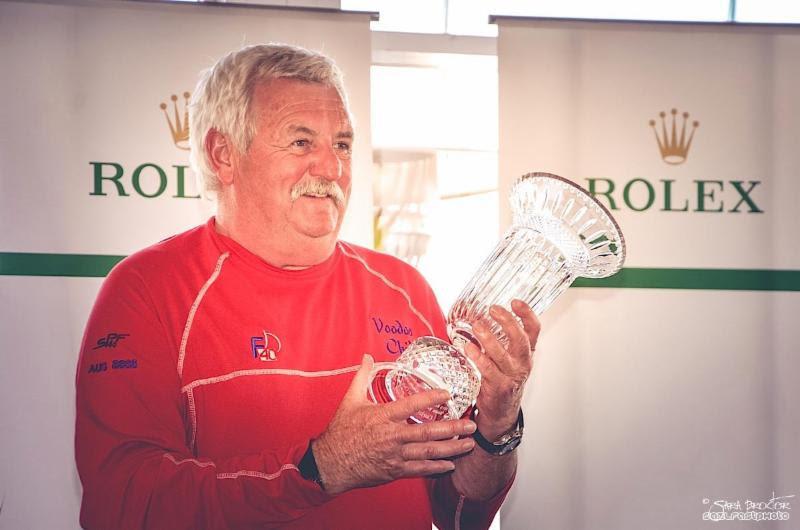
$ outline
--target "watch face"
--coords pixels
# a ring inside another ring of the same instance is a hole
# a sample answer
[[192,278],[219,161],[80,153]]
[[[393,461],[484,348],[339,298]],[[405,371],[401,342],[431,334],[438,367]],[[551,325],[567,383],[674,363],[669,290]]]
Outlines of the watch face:
[[510,440],[504,440],[504,445],[497,454],[504,455],[509,453],[515,449],[520,445],[522,439],[521,434],[518,433],[515,437],[514,435]]
[[486,452],[493,455],[504,455],[510,453],[520,445],[523,434],[523,424],[522,413],[520,410],[517,426],[514,430],[503,435],[497,440],[493,442],[488,440],[481,434],[479,430],[476,430],[473,436],[476,443]]

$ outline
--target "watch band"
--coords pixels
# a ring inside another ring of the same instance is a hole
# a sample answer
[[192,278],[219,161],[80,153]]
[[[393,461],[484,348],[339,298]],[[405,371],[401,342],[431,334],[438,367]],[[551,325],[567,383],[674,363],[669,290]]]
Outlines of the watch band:
[[310,440],[307,449],[305,452],[298,465],[298,469],[301,475],[304,479],[309,480],[319,485],[321,489],[325,490],[312,448],[313,440]]
[[511,430],[500,437],[497,441],[493,442],[488,440],[477,429],[472,436],[476,443],[485,451],[490,454],[498,456],[510,453],[520,445],[522,438],[524,426],[524,420],[522,408],[520,408],[516,424]]

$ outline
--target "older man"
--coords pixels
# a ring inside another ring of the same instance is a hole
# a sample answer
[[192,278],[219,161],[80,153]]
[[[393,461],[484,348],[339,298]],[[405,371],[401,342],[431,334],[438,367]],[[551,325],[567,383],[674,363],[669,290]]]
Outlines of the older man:
[[[396,259],[336,240],[351,190],[352,127],[338,68],[325,56],[289,46],[263,45],[244,48],[221,59],[200,81],[191,105],[192,163],[217,201],[218,213],[204,225],[136,253],[117,266],[104,283],[87,326],[78,369],[76,455],[84,493],[80,522],[87,528],[368,528],[429,529],[433,520],[441,528],[486,528],[511,485],[517,461],[513,449],[520,442],[520,402],[540,324],[528,306],[519,301],[513,308],[522,323],[500,307],[491,311],[511,340],[507,350],[484,328],[477,328],[482,347],[467,350],[484,375],[476,418],[414,425],[406,419],[415,412],[446,401],[446,391],[429,391],[385,405],[374,405],[365,397],[373,359],[391,360],[384,346],[388,331],[375,323],[399,321],[389,334],[396,339],[445,334],[445,322],[431,290],[415,270]],[[112,332],[118,341],[103,341]]]

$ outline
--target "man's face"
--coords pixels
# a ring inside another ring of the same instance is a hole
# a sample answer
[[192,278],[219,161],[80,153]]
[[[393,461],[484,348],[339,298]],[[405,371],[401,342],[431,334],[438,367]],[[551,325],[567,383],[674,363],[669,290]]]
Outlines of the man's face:
[[236,207],[254,230],[266,230],[291,242],[303,241],[303,237],[318,238],[338,235],[351,190],[351,155],[353,131],[346,111],[337,91],[332,87],[290,79],[279,79],[255,88],[251,108],[255,120],[256,134],[246,153],[236,155]]

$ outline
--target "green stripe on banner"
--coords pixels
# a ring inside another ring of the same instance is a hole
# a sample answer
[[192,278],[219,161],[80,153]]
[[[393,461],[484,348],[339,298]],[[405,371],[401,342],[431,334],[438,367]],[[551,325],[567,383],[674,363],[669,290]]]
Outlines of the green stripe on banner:
[[600,279],[579,278],[574,282],[573,287],[634,288],[725,290],[774,291],[800,291],[800,271],[788,270],[707,269],[647,268],[625,268],[612,277]]
[[86,277],[105,277],[114,266],[126,256],[72,254],[17,253],[9,252],[0,252],[0,275],[33,276]]
[[[791,291],[800,291],[800,271],[790,270],[699,269],[657,268],[625,268],[614,276],[602,279],[592,279],[578,278],[572,287],[605,288],[697,289],[710,290]],[[103,277],[125,256],[103,255],[24,253],[0,252],[0,275],[25,276],[92,277]]]

